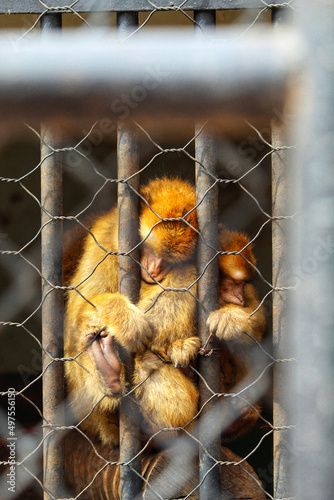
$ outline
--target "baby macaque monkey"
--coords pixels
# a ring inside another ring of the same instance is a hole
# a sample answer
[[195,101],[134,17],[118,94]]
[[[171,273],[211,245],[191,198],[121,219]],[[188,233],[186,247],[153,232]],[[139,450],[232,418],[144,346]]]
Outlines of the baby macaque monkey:
[[65,368],[68,386],[75,412],[80,419],[86,416],[81,425],[84,430],[99,437],[103,444],[118,445],[119,436],[117,408],[120,400],[117,394],[125,393],[127,389],[123,370],[115,353],[115,343],[135,354],[134,384],[144,382],[136,391],[136,397],[144,410],[157,425],[164,427],[177,427],[185,425],[197,412],[198,391],[194,383],[177,367],[186,366],[196,357],[200,344],[196,330],[196,284],[196,269],[193,261],[197,237],[196,202],[194,188],[188,183],[177,178],[163,178],[152,181],[140,191],[143,198],[140,209],[140,235],[142,239],[140,261],[142,278],[139,301],[135,305],[118,292],[118,212],[116,207],[97,219],[90,228],[94,238],[90,234],[86,236],[78,263],[69,284],[73,289],[68,292],[65,325],[65,356],[76,360],[67,362]]
[[[252,372],[252,368],[249,353],[253,340],[261,341],[264,333],[266,324],[265,320],[264,309],[260,304],[254,287],[251,281],[254,277],[256,272],[255,268],[256,264],[249,238],[242,233],[231,231],[222,226],[219,233],[219,250],[225,252],[219,256],[219,301],[220,309],[211,313],[207,322],[210,332],[215,333],[218,338],[224,341],[221,346],[221,392],[231,393],[235,387]],[[259,406],[255,404],[254,408],[236,401],[236,410],[240,415],[222,436],[228,440],[236,437],[254,425],[258,418]]]
[[219,256],[219,301],[220,309],[211,313],[208,320],[210,331],[214,332],[219,339],[244,343],[251,343],[251,340],[244,332],[259,341],[261,340],[265,329],[265,319],[262,307],[253,314],[260,304],[254,287],[251,282],[256,274],[256,262],[249,239],[245,234],[234,231],[230,231],[223,227],[219,233],[219,250],[225,252]]

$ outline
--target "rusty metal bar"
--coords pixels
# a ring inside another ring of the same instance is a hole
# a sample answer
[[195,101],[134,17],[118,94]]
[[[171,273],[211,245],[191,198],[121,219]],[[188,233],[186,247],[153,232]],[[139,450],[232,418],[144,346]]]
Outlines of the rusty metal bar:
[[215,29],[216,23],[216,12],[214,11],[208,11],[204,9],[202,10],[195,10],[194,13],[194,20],[197,24],[198,26],[195,26],[195,30],[199,26],[201,30],[211,29],[211,30]]
[[[273,420],[275,428],[280,429],[274,433],[274,498],[288,498],[293,496],[290,491],[289,476],[291,469],[291,444],[292,440],[291,431],[285,427],[291,424],[289,412],[289,401],[290,395],[287,389],[290,385],[289,368],[289,363],[275,363],[274,368],[273,391]],[[273,292],[273,354],[275,359],[286,359],[291,358],[290,343],[288,337],[291,333],[287,319],[287,308],[290,297],[287,290]],[[280,151],[272,154],[272,217],[285,216],[288,205],[289,195],[288,156],[286,152]],[[287,286],[286,281],[288,275],[289,261],[287,257],[287,249],[286,240],[289,225],[287,220],[274,220],[272,228],[272,260],[273,286],[278,289]],[[273,123],[272,132],[272,144],[276,147],[286,145],[284,130],[281,124]]]
[[[274,433],[273,440],[274,451],[273,455],[274,463],[274,498],[288,498],[293,497],[291,486],[292,439],[290,403],[291,396],[287,388],[291,386],[291,364],[287,362],[274,364],[273,383],[273,421],[275,428],[279,429]],[[288,307],[291,297],[288,290],[278,290],[288,286],[286,282],[291,264],[287,248],[287,237],[290,229],[291,219],[275,219],[272,225],[272,278],[273,286],[278,289],[273,294],[273,354],[275,359],[279,360],[292,358],[291,349],[291,343],[289,337],[292,333],[287,319]],[[289,171],[291,152],[284,150],[277,150],[272,156],[272,217],[290,216],[291,182]],[[287,134],[290,125],[288,115],[282,120],[276,119],[272,121],[272,145],[278,148],[287,145]],[[272,21],[275,28],[286,23],[287,9],[277,8],[272,10]]]
[[[100,11],[111,12],[152,11],[160,8],[164,8],[164,10],[177,11],[180,4],[182,4],[182,10],[206,9],[221,10],[248,9],[252,8],[259,9],[263,9],[263,1],[259,0],[219,0],[207,0],[204,7],[202,0],[188,0],[185,4],[183,1],[175,2],[166,2],[166,0],[156,0],[150,3],[145,0],[108,0],[80,0],[71,7],[69,5],[68,0],[53,0],[48,2],[48,7],[51,11],[56,8],[64,8],[64,13],[81,12],[96,12]],[[15,0],[15,5],[13,5],[13,0],[2,0],[0,7],[0,14],[12,14],[19,13],[23,14],[32,13],[38,14],[46,11],[46,7],[37,0]],[[285,4],[287,0],[275,0],[275,5]]]
[[[140,430],[138,406],[130,398],[123,398],[121,402],[120,415],[120,462],[125,464],[131,461],[131,467],[125,465],[121,466],[120,475],[120,490],[121,500],[132,500],[138,496],[142,487],[141,477],[134,470],[141,474],[141,466],[139,458],[134,461],[132,460],[140,450]],[[139,243],[138,229],[138,211],[139,203],[138,196],[134,193],[126,182],[119,182],[118,189],[119,229],[118,233],[119,252],[128,252]],[[125,180],[139,170],[139,159],[138,144],[135,130],[128,127],[123,124],[119,124],[118,129],[117,155],[118,159],[118,180]],[[119,292],[127,296],[134,304],[138,301],[140,282],[140,269],[137,263],[128,256],[119,256]],[[118,14],[117,19],[118,35],[121,40],[138,27],[138,14],[134,12],[124,12]],[[127,380],[130,386],[133,370],[133,359],[129,357],[126,361],[126,372]],[[138,191],[139,187],[139,174],[130,181],[132,186]],[[131,254],[138,260],[140,255],[138,250]]]
[[[203,131],[196,141],[196,159],[205,166],[205,170],[198,164],[196,169],[197,203],[205,196],[204,200],[197,210],[199,230],[202,236],[198,246],[198,273],[200,274],[213,257],[218,246],[218,230],[217,226],[218,214],[218,204],[217,187],[205,194],[212,184],[214,179],[206,172],[215,173],[216,157],[215,140],[211,133],[207,133]],[[210,469],[214,464],[208,453],[219,460],[221,451],[220,442],[220,434],[212,441],[213,418],[210,412],[214,405],[214,401],[206,406],[201,415],[199,427],[199,439],[202,445],[200,449],[200,482],[207,475],[200,489],[200,500],[208,500],[214,498],[219,498],[220,484],[220,470],[218,465],[208,473]],[[199,302],[198,319],[199,334],[204,346],[208,336],[206,322],[209,312],[218,308],[218,262],[216,258],[207,268],[203,276],[198,282],[198,298]],[[220,393],[220,370],[219,355],[214,354],[210,356],[200,356],[199,365],[200,372],[211,389],[216,392]],[[200,383],[200,407],[204,404],[212,395],[201,380]],[[214,339],[209,348],[218,347]]]
[[[42,222],[41,244],[42,260],[41,268],[43,277],[42,286],[43,303],[42,308],[42,335],[43,347],[50,355],[43,354],[43,370],[46,369],[43,379],[43,408],[44,424],[43,435],[44,439],[43,452],[44,462],[43,466],[44,474],[44,500],[49,500],[53,498],[62,498],[64,494],[64,445],[59,431],[53,431],[52,426],[60,426],[65,424],[64,399],[64,367],[62,362],[51,362],[50,356],[54,358],[63,358],[63,316],[64,312],[63,291],[52,288],[62,285],[62,256],[63,252],[62,239],[62,222],[58,220],[52,220],[52,216],[62,216],[62,165],[58,154],[52,154],[52,148],[60,147],[50,127],[42,124],[41,131],[41,190]],[[47,14],[41,20],[41,36],[43,40],[47,38],[50,32],[61,29],[62,20],[60,14]]]
[[[208,313],[218,308],[218,259],[216,258],[208,265],[215,255],[218,247],[218,191],[217,186],[207,192],[215,181],[210,174],[215,175],[217,161],[216,142],[214,134],[209,126],[205,126],[196,140],[195,147],[195,155],[198,162],[196,166],[196,189],[197,203],[204,198],[197,210],[198,224],[201,235],[198,246],[198,274],[202,273],[205,267],[208,266],[198,284],[198,325],[200,337],[204,346],[208,336],[208,330],[206,324]],[[221,436],[212,437],[213,419],[212,410],[215,405],[215,399],[206,406],[201,415],[199,425],[199,439],[201,443],[199,457],[199,480],[203,481],[199,491],[201,500],[207,500],[215,498],[221,498],[220,466],[211,457],[220,461],[221,453]],[[220,356],[215,354],[210,356],[200,356],[199,365],[200,372],[211,389],[216,392],[220,393]],[[196,31],[198,36],[208,29],[215,29],[215,12],[196,11],[193,16],[197,24]],[[200,407],[204,404],[212,395],[203,382],[200,379]],[[199,124],[195,132],[199,133]]]

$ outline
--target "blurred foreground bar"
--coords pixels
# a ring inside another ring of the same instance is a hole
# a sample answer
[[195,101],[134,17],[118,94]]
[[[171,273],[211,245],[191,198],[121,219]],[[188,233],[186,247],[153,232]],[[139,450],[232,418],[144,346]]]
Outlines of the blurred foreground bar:
[[240,37],[240,30],[225,30],[210,34],[198,40],[190,30],[161,31],[146,33],[137,38],[129,38],[125,44],[115,38],[114,32],[106,31],[92,35],[71,32],[64,34],[61,40],[56,39],[44,40],[25,38],[15,44],[13,31],[0,37],[0,116],[5,121],[19,117],[26,120],[59,118],[73,120],[89,118],[111,118],[123,121],[140,115],[141,119],[159,117],[205,117],[219,120],[238,113],[244,117],[260,116],[271,116],[273,108],[280,107],[286,98],[290,77],[300,71],[301,53],[299,41],[294,34],[287,30],[274,33],[269,29],[254,30],[246,39]]
[[298,186],[298,223],[292,237],[295,242],[293,277],[296,290],[292,311],[292,326],[291,331],[296,339],[297,361],[293,398],[296,424],[296,440],[293,459],[296,498],[306,500],[326,500],[334,497],[334,476],[333,472],[334,442],[333,424],[334,420],[334,307],[334,178],[333,174],[334,154],[334,58],[333,54],[334,40],[334,2],[297,1],[299,27],[306,44],[308,67],[308,92],[299,116],[299,130],[298,145],[299,161],[295,170],[294,186]]

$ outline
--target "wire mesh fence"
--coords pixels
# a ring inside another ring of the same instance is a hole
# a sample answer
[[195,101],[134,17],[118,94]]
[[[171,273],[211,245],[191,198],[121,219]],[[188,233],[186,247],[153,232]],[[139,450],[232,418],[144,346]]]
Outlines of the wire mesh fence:
[[[280,163],[293,147],[273,133],[269,117],[255,117],[254,122],[231,116],[222,126],[209,120],[178,118],[140,121],[140,108],[151,88],[134,86],[131,92],[118,95],[118,122],[109,115],[93,123],[57,123],[16,125],[17,137],[13,142],[13,127],[3,135],[1,186],[3,194],[1,268],[4,286],[1,297],[1,325],[6,345],[2,395],[4,402],[1,423],[3,439],[1,489],[7,498],[65,498],[169,498],[281,498],[273,484],[273,436],[289,432],[290,422],[272,417],[272,372],[291,362],[290,352],[271,348],[271,324],[278,317],[273,312],[273,297],[285,298],[290,288],[279,275],[279,268],[271,275],[271,226],[289,224],[293,215],[274,196],[282,179],[271,175],[271,158]],[[51,6],[38,0],[17,8],[23,16],[13,22],[23,28],[20,35],[9,33],[7,43],[21,47],[42,22],[45,31],[54,23],[78,23],[84,30],[118,23],[122,44],[141,34],[157,17],[157,24],[176,23],[195,25],[204,38],[215,11],[193,14],[194,5],[144,2],[137,26],[129,6],[128,18],[114,12],[108,16],[95,4],[86,13],[79,3]],[[216,12],[217,23],[239,23],[243,28],[238,36],[246,37],[256,23],[269,21],[270,5],[254,2],[255,11]],[[268,114],[286,127],[293,118],[274,106]],[[65,299],[65,353],[60,339],[63,327],[63,295]],[[273,260],[280,263],[276,247],[284,238],[275,235]],[[127,121],[133,110],[138,112],[135,123]],[[61,389],[64,371],[67,386],[65,397]],[[279,384],[274,387],[278,399],[283,389]],[[41,401],[43,379],[44,408]],[[42,461],[44,447],[44,482]]]

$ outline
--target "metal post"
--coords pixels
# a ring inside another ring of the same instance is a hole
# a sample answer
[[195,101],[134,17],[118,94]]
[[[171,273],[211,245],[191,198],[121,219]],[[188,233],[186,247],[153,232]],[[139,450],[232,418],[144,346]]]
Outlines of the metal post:
[[[213,183],[213,179],[199,164],[196,169],[197,203],[205,196],[204,200],[197,210],[198,224],[199,230],[203,238],[199,240],[198,249],[198,273],[200,274],[216,253],[211,248],[218,249],[218,230],[217,226],[218,206],[217,186],[205,195],[205,193]],[[199,439],[201,443],[199,464],[200,482],[205,478],[200,488],[200,500],[208,500],[214,498],[220,498],[220,470],[218,465],[208,473],[215,463],[208,454],[219,460],[221,455],[220,434],[212,440],[213,417],[210,412],[214,406],[214,400],[202,412],[199,425]],[[206,322],[209,312],[218,308],[218,262],[216,258],[208,267],[198,283],[198,298],[199,302],[198,315],[198,327],[203,346],[209,336]],[[215,141],[211,134],[202,132],[196,142],[196,159],[204,165],[209,172],[214,173],[216,161]],[[220,360],[219,355],[214,354],[207,357],[202,355],[199,360],[199,366],[200,372],[211,389],[216,392],[220,393]],[[204,404],[212,395],[200,379],[200,407]],[[209,347],[217,347],[213,342]]]
[[[200,274],[213,257],[218,246],[218,193],[217,186],[205,194],[215,181],[210,174],[215,175],[216,165],[216,146],[214,134],[207,125],[196,139],[195,150],[198,163],[196,167],[196,182],[197,202],[204,199],[197,209],[198,225],[202,238],[199,239],[198,250],[198,273]],[[199,458],[199,480],[203,482],[200,487],[200,500],[206,500],[221,497],[220,467],[211,457],[220,460],[221,453],[220,434],[212,439],[212,430],[213,424],[210,412],[214,406],[214,401],[206,406],[200,418],[199,427],[199,439],[201,443]],[[216,258],[208,266],[198,284],[198,298],[199,302],[198,315],[198,322],[199,334],[203,344],[207,341],[208,331],[206,324],[208,313],[218,308],[218,259]],[[220,356],[215,354],[210,356],[200,356],[199,365],[200,372],[211,389],[216,392],[220,393]],[[198,32],[215,26],[215,11],[194,11],[194,17]],[[211,394],[200,379],[200,407],[209,399]]]
[[[273,456],[274,460],[274,498],[280,499],[292,497],[290,471],[291,473],[292,431],[288,426],[291,425],[290,404],[291,395],[288,389],[291,384],[291,374],[290,363],[276,363],[274,367],[273,390],[273,422],[276,429],[273,440],[274,450]],[[289,173],[289,152],[281,150],[275,152],[272,156],[272,217],[289,216],[290,197],[289,192],[291,181]],[[273,354],[275,359],[279,360],[292,358],[291,351],[291,343],[288,337],[292,334],[287,320],[288,304],[291,299],[290,293],[286,290],[276,290],[273,294]],[[272,260],[273,286],[278,289],[288,287],[286,281],[289,274],[290,261],[287,250],[287,237],[290,227],[288,219],[273,220],[272,231]],[[274,147],[280,147],[286,145],[286,133],[292,124],[287,122],[288,116],[285,122],[277,119],[272,120],[272,143]],[[272,21],[275,27],[285,22],[286,12],[281,8],[274,8],[272,12]]]
[[[126,252],[134,248],[139,241],[138,232],[138,197],[131,189],[127,183],[120,182],[118,188],[119,232],[119,252]],[[140,438],[138,406],[127,397],[121,400],[120,419],[120,461],[125,464],[132,460],[140,450]],[[139,162],[138,145],[135,131],[124,125],[118,124],[118,180],[124,180],[139,170]],[[140,282],[140,270],[137,263],[127,256],[119,256],[119,291],[135,303],[138,299]],[[130,469],[134,469],[141,474],[140,459],[131,462],[131,466],[121,466],[120,477],[121,482],[120,486],[121,500],[134,500],[141,490],[141,477]],[[118,13],[117,22],[119,37],[125,36],[135,30],[138,25],[138,14],[133,12]],[[126,362],[127,379],[130,385],[133,371],[133,359],[129,358]],[[139,174],[130,181],[132,186],[137,190],[139,189]],[[131,254],[138,260],[139,251]]]
[[[58,154],[52,154],[51,148],[57,148],[57,142],[49,126],[43,125],[41,129],[42,142],[41,147],[41,187],[42,223],[43,227],[41,237],[42,261],[42,273],[43,277],[42,286],[43,303],[42,308],[42,337],[44,349],[54,358],[63,358],[63,315],[64,311],[63,296],[63,291],[52,288],[62,285],[62,222],[58,220],[50,221],[52,216],[62,216],[62,166]],[[50,365],[50,357],[43,353],[43,369],[47,368],[43,378],[43,405],[44,427],[43,431],[44,441],[44,500],[64,497],[64,446],[58,431],[53,431],[52,425],[64,425],[64,368],[62,362],[54,362]],[[41,37],[46,38],[51,31],[61,29],[61,14],[47,14],[41,18]]]
[[304,40],[306,61],[308,65],[303,92],[304,99],[300,112],[298,147],[299,161],[295,182],[300,190],[298,213],[297,242],[295,252],[296,299],[294,303],[294,329],[297,340],[298,355],[294,398],[297,421],[296,434],[296,455],[295,460],[296,498],[306,500],[326,500],[334,497],[334,476],[333,472],[334,440],[333,424],[334,420],[334,401],[333,397],[334,379],[334,254],[333,250],[334,220],[334,177],[333,173],[334,157],[334,81],[333,77],[334,15],[334,2],[305,0],[296,4],[301,34]]
[[[274,434],[274,498],[287,498],[291,497],[289,475],[291,468],[291,445],[292,439],[291,430],[287,428],[291,423],[289,408],[291,395],[288,390],[291,381],[289,363],[282,363],[278,362],[274,366],[273,393],[273,417],[274,427],[278,429]],[[275,359],[279,360],[292,358],[288,336],[292,333],[287,320],[287,311],[288,303],[291,298],[287,290],[276,290],[273,294],[273,355]],[[288,220],[274,220],[272,230],[273,285],[276,289],[287,287],[286,279],[288,275],[289,263],[287,256],[287,250],[286,241],[288,229]],[[278,151],[272,157],[272,217],[283,216],[288,205],[288,161],[286,152]],[[274,123],[272,130],[272,144],[276,147],[284,145],[284,133],[282,126]]]

